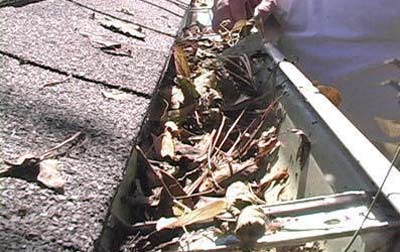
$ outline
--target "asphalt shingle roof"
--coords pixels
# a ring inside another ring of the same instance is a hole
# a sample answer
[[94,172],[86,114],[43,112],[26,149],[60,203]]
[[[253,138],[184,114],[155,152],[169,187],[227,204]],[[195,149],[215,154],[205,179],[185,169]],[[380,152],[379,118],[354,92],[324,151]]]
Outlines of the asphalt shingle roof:
[[[62,141],[76,132],[81,131],[86,135],[87,141],[83,147],[60,159],[62,176],[67,180],[64,194],[58,194],[48,189],[41,188],[36,184],[13,178],[0,178],[0,251],[90,251],[100,234],[111,199],[122,176],[125,163],[150,101],[150,97],[161,74],[171,46],[185,11],[180,1],[172,0],[149,1],[141,0],[117,0],[113,1],[91,0],[48,0],[36,2],[20,7],[5,7],[0,9],[0,151],[2,159],[12,160],[27,152],[40,153]],[[102,18],[104,14],[141,24],[146,37],[143,41],[109,31],[98,24],[95,18]],[[123,44],[131,50],[132,57],[124,57],[107,54],[94,47],[82,33],[96,34]],[[122,100],[108,99],[101,93],[114,91],[120,87],[126,95]],[[67,79],[69,73],[74,76],[61,84],[42,88],[44,84]],[[121,9],[127,9],[132,15],[122,14]],[[4,166],[0,159],[0,166]]]

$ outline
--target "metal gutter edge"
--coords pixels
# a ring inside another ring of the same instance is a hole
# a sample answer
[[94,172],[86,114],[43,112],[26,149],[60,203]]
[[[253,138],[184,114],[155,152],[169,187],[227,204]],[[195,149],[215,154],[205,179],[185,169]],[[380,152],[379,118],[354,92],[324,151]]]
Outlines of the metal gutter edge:
[[[355,160],[371,180],[378,188],[381,185],[387,173],[391,163],[379,151],[344,115],[315,88],[309,79],[293,64],[284,60],[283,56],[276,47],[270,44],[269,47],[271,47],[268,52],[273,59],[278,65],[281,71],[285,74],[292,84],[295,88],[304,98],[304,102],[308,104],[321,119],[325,122],[327,126],[343,145],[343,146]],[[396,169],[392,169],[391,173],[384,186],[382,192],[399,214],[400,212],[400,188],[397,183],[400,183],[400,172]]]

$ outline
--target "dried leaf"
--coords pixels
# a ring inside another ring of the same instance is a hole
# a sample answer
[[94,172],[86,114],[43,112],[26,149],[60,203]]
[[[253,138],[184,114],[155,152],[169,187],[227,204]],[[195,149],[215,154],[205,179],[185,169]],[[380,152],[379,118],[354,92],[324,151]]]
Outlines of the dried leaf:
[[231,163],[226,160],[222,161],[220,164],[216,164],[218,169],[214,172],[213,171],[213,176],[206,179],[202,183],[199,188],[199,192],[204,192],[209,190],[213,188],[216,182],[219,186],[226,187],[231,183],[240,179],[244,177],[250,177],[257,172],[260,168],[256,163],[254,159],[249,159],[243,162],[237,161]]
[[173,50],[175,62],[175,67],[178,75],[189,78],[191,73],[190,66],[189,68],[188,60],[186,54],[183,49],[183,48],[178,45],[177,45],[175,46],[174,46]]
[[64,189],[65,181],[61,176],[61,175],[58,169],[59,164],[58,160],[47,159],[49,160],[44,160],[40,162],[40,171],[37,180],[42,183],[46,186],[53,189],[60,190],[62,191]]
[[258,151],[256,159],[258,159],[263,158],[267,156],[271,153],[275,151],[278,146],[279,148],[279,141],[277,137],[276,136],[272,136],[271,137],[270,132],[266,131],[267,132],[263,132],[261,138],[257,141],[257,149]]
[[65,182],[57,168],[59,163],[57,160],[53,160],[49,159],[42,160],[30,154],[21,156],[16,162],[11,162],[5,161],[6,164],[10,166],[8,169],[0,173],[0,177],[12,177],[16,178],[23,179],[29,182],[39,182],[39,184],[48,188],[53,189],[58,192],[63,192]]
[[175,147],[172,135],[167,129],[166,131],[157,138],[154,142],[154,148],[157,155],[163,158],[168,157],[172,159],[176,158],[175,157]]
[[394,120],[385,119],[380,117],[375,117],[374,119],[383,133],[390,137],[399,137],[400,135],[400,121]]
[[101,90],[102,95],[106,98],[108,99],[119,100],[117,101],[123,100],[127,100],[131,99],[131,97],[130,95],[126,93],[120,92],[114,90],[110,91]]
[[168,130],[170,132],[176,134],[174,133],[179,134],[179,128],[177,124],[171,121],[166,121],[168,122],[165,122],[164,126],[165,130]]
[[241,19],[236,22],[231,30],[231,33],[239,33],[242,35],[247,35],[250,31],[252,27],[253,29],[254,23],[249,21],[245,19]]
[[[181,142],[176,142],[175,149],[176,153],[179,157],[179,159],[184,159],[189,160],[193,162],[201,162],[205,160],[206,159],[209,146],[212,144],[213,135],[211,134],[204,134],[206,135],[199,136],[199,137],[196,141],[197,143],[193,145],[185,144]],[[193,137],[191,140],[194,141]]]
[[317,81],[314,81],[313,84],[319,91],[322,94],[329,100],[338,108],[342,101],[342,96],[340,91],[336,88],[331,86],[324,85]]
[[108,17],[104,17],[104,18],[99,20],[99,24],[106,28],[119,33],[136,38],[144,40],[143,39],[145,38],[145,34],[141,32],[141,27],[137,25],[119,20],[112,18]]
[[325,86],[320,85],[320,86],[317,87],[320,92],[321,93],[326,97],[337,107],[339,107],[341,103],[342,99],[342,96],[339,90],[333,87]]
[[279,182],[288,180],[289,174],[286,168],[285,170],[279,171],[278,173],[274,174],[269,173],[266,177],[264,177],[256,187],[255,191],[258,196],[262,196],[265,191],[269,189],[273,182],[281,183]]
[[178,218],[171,219],[167,221],[165,219],[161,222],[157,224],[157,230],[179,228],[179,227],[188,226],[192,224],[199,223],[215,217],[224,211],[225,211],[227,205],[225,200],[219,200],[221,201],[216,201],[209,204],[201,208],[193,210],[193,211]]

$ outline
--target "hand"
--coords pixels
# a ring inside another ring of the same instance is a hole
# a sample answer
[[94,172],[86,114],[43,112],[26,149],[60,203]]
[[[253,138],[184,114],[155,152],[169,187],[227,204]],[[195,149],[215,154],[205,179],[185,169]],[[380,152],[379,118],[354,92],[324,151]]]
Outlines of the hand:
[[267,18],[276,7],[276,0],[214,0],[214,9],[213,7],[214,15],[212,25],[213,31],[219,31],[221,22],[227,19],[231,21],[227,28],[232,28],[234,24],[238,21],[242,19],[248,19],[253,16]]

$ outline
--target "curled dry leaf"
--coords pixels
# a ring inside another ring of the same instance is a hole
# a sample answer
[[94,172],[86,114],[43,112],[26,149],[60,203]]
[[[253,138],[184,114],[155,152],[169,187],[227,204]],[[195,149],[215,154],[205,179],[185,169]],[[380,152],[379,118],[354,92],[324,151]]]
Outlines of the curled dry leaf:
[[[160,180],[162,181],[163,189],[168,192],[168,195],[172,198],[170,199],[175,199],[175,197],[181,196],[186,197],[184,196],[188,196],[186,192],[177,180],[171,175],[164,171],[160,169],[157,169],[156,172],[158,175]],[[190,209],[194,206],[193,201],[189,198],[187,198],[182,200],[183,204]]]
[[242,36],[245,36],[249,34],[250,30],[254,27],[255,23],[251,21],[244,19],[240,19],[242,20],[238,20],[234,25],[231,31],[231,33],[238,33]]
[[181,142],[176,142],[175,148],[176,152],[176,155],[179,156],[179,159],[183,159],[190,160],[193,162],[200,162],[205,160],[207,156],[207,152],[209,147],[212,142],[212,134],[206,134],[199,137],[200,141],[193,145],[185,144]]
[[219,200],[206,205],[201,208],[193,210],[193,211],[178,218],[169,219],[157,223],[157,230],[159,231],[165,229],[170,229],[188,226],[192,224],[199,223],[213,218],[225,211],[227,205],[225,200]]

